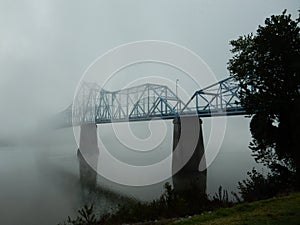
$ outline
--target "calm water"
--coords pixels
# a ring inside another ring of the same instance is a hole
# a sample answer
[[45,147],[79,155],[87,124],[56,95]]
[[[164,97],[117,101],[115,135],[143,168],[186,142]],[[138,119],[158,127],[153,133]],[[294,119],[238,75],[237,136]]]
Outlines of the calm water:
[[[126,201],[126,197],[121,197],[117,194],[100,191],[98,194],[89,194],[82,189],[79,178],[79,169],[77,157],[77,148],[71,129],[65,129],[54,132],[41,135],[31,144],[23,144],[20,142],[16,145],[12,146],[0,147],[0,225],[14,225],[18,224],[29,225],[52,225],[64,221],[69,214],[71,216],[76,214],[76,210],[85,203],[92,202],[96,202],[100,213],[115,207],[121,202]],[[220,184],[229,191],[237,191],[236,186],[237,182],[246,177],[246,173],[253,167],[257,165],[252,158],[247,148],[248,142],[246,142],[242,145],[240,150],[234,150],[228,147],[231,144],[225,140],[224,146],[213,163],[208,169],[207,178],[207,189],[208,193],[213,195],[217,190]],[[158,197],[163,191],[161,185],[153,185],[153,186],[142,188],[133,188],[122,186],[116,188],[122,195],[129,196],[142,200],[150,200]],[[228,135],[234,139],[234,132]],[[237,140],[235,147],[239,147],[239,141]],[[226,135],[225,139],[229,139]]]

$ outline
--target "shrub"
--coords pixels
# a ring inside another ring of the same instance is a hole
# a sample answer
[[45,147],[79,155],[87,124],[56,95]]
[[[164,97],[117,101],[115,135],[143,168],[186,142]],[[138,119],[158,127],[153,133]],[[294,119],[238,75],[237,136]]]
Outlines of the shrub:
[[[291,192],[294,188],[295,184],[295,173],[283,168],[278,168],[276,173],[269,173],[265,176],[253,168],[248,174],[249,178],[238,183],[239,194],[240,193],[243,200],[249,202],[273,197],[279,194]],[[236,193],[234,195],[239,202],[240,200]]]
[[98,225],[96,216],[94,212],[94,208],[93,203],[90,207],[86,205],[81,209],[77,211],[79,215],[74,219],[70,219],[72,218],[68,217],[67,221],[62,224],[65,225]]

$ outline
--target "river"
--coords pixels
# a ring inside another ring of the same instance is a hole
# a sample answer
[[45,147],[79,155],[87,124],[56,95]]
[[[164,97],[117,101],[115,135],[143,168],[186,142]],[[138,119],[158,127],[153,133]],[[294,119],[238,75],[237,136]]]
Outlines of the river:
[[[79,176],[79,166],[77,156],[77,147],[71,127],[51,132],[45,132],[36,135],[31,142],[19,141],[17,144],[0,147],[0,224],[3,225],[53,225],[65,220],[67,216],[75,216],[78,208],[82,207],[86,203],[95,202],[100,213],[117,207],[120,202],[126,201],[127,197],[133,197],[140,200],[150,200],[159,197],[163,190],[162,185],[154,185],[143,188],[135,188],[123,186],[119,191],[122,196],[109,192],[101,191],[97,194],[89,194],[83,191]],[[261,169],[262,165],[257,165],[251,156],[247,146],[249,142],[249,135],[247,130],[248,120],[238,119],[243,122],[237,122],[238,126],[245,126],[245,134],[240,134],[234,133],[235,122],[229,120],[228,127],[228,131],[225,136],[224,143],[218,155],[212,164],[208,167],[207,176],[207,190],[208,194],[213,195],[221,184],[228,192],[237,191],[237,182],[246,177],[246,173],[254,167]],[[239,139],[234,136],[247,135],[247,139]],[[232,143],[232,139],[236,141],[235,145]]]

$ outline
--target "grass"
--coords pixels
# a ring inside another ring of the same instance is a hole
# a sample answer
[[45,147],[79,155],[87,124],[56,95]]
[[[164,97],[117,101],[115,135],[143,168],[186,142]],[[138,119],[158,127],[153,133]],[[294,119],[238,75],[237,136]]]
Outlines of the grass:
[[171,223],[171,224],[182,225],[195,225],[199,224],[204,225],[268,225],[280,225],[284,224],[291,225],[300,225],[300,193],[295,193],[287,196],[274,198],[250,203],[242,203],[234,206],[230,208],[225,208],[217,210],[213,212],[207,212],[201,215],[194,216],[189,219],[185,219]]

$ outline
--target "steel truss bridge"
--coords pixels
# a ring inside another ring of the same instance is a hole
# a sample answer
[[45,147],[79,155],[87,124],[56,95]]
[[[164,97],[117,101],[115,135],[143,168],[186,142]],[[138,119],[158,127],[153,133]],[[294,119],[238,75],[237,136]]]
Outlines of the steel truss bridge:
[[94,123],[98,124],[105,123],[131,121],[145,121],[155,119],[172,119],[180,117],[192,116],[207,117],[231,115],[240,115],[245,114],[245,110],[241,107],[238,95],[240,90],[239,84],[231,77],[230,77],[197,91],[193,94],[189,101],[185,103],[167,86],[149,83],[116,91],[108,91],[93,83],[83,83],[78,92],[73,103],[65,110],[58,115],[60,121],[62,126],[74,126],[89,123]]

